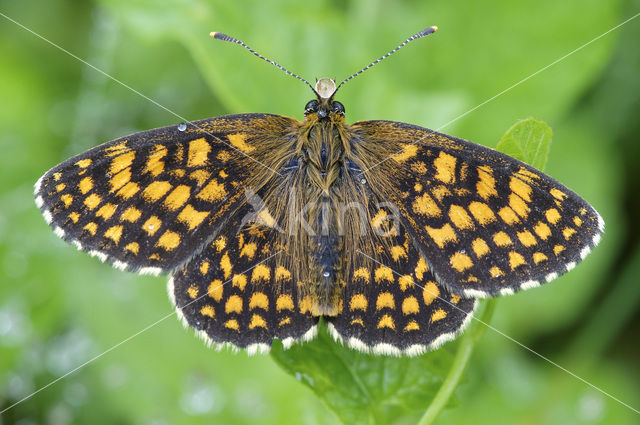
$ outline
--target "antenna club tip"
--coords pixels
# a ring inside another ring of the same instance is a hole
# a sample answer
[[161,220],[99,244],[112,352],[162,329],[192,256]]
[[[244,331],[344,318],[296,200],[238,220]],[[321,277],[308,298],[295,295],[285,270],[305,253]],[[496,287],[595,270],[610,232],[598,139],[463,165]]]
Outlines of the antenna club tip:
[[427,28],[426,28],[420,32],[421,33],[416,34],[416,38],[419,38],[427,36],[431,34],[432,34],[438,30],[438,27],[436,26],[431,26]]
[[223,33],[213,31],[215,32],[211,32],[210,35],[212,38],[224,41],[233,42],[237,42],[237,40]]

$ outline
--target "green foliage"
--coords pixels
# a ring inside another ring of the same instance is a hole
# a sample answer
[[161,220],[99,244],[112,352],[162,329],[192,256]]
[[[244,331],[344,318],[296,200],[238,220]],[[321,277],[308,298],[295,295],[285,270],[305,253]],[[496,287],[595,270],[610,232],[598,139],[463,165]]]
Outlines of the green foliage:
[[545,122],[532,118],[528,118],[519,121],[510,128],[501,138],[496,147],[499,150],[525,162],[540,170],[544,170],[546,165],[552,138],[552,130]]
[[407,414],[415,414],[425,409],[425,403],[433,399],[452,364],[453,356],[448,350],[443,349],[414,358],[403,358],[368,355],[350,349],[334,341],[323,328],[316,340],[303,344],[297,344],[287,350],[282,350],[281,346],[274,348],[271,355],[282,368],[312,390],[340,419],[344,424],[390,424],[394,420]]

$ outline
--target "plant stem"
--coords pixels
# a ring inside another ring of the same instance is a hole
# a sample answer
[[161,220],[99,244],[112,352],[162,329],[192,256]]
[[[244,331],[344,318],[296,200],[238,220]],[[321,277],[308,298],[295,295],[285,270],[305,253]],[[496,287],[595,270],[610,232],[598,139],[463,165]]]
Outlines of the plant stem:
[[[417,425],[429,425],[434,422],[446,405],[458,384],[462,376],[464,370],[471,356],[475,344],[482,336],[486,330],[486,326],[482,322],[477,322],[474,327],[467,332],[462,338],[453,362],[448,374],[434,398],[424,414],[419,421]],[[496,299],[491,299],[486,302],[484,311],[480,320],[485,323],[489,323],[495,309]]]

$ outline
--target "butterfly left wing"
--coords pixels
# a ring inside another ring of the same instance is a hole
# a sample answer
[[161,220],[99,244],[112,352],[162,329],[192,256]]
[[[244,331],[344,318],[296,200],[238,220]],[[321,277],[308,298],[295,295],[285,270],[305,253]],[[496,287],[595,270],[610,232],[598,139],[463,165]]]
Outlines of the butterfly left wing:
[[594,208],[572,191],[550,177],[522,162],[499,152],[476,144],[412,125],[387,121],[362,121],[351,126],[353,141],[353,155],[349,158],[361,169],[369,187],[398,207],[403,223],[440,282],[452,291],[471,297],[482,297],[511,293],[536,286],[554,279],[572,268],[583,259],[599,241],[604,227],[602,219]]
[[295,127],[296,120],[282,116],[262,114],[246,114],[221,117],[141,132],[106,143],[63,162],[50,170],[36,183],[35,197],[45,219],[61,238],[119,268],[155,274],[173,269],[197,253],[206,242],[212,238],[232,212],[245,201],[245,187],[253,186],[255,190],[278,175],[274,171],[285,158],[272,155],[274,150],[290,151],[291,140],[285,136]]
[[286,348],[296,341],[314,338],[317,328],[318,318],[311,315],[309,302],[302,298],[295,273],[285,260],[289,250],[278,242],[278,229],[246,220],[255,213],[248,204],[239,210],[219,235],[181,269],[173,272],[168,285],[169,296],[184,324],[192,327],[208,344],[220,347],[227,345],[238,348],[247,349],[249,353],[268,352],[274,338],[280,339]]

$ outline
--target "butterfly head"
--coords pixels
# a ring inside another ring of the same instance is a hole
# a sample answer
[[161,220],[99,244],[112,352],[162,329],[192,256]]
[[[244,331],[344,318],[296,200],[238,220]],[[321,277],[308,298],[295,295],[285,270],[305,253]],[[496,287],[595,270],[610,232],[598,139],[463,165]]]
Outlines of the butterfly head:
[[308,81],[283,67],[277,63],[263,56],[240,40],[219,32],[211,32],[210,36],[215,39],[238,44],[253,54],[269,63],[291,76],[303,82],[313,90],[317,98],[307,103],[304,113],[306,118],[313,114],[317,114],[312,116],[320,120],[331,120],[335,119],[339,120],[343,119],[345,110],[343,105],[339,102],[333,100],[333,97],[339,88],[349,81],[388,57],[413,40],[419,39],[435,32],[438,28],[435,26],[431,26],[415,34],[386,54],[345,79],[337,86],[335,80],[328,78],[322,78],[316,81],[315,88]]
[[329,78],[322,78],[318,80],[317,79],[314,91],[318,99],[311,100],[306,104],[304,114],[306,116],[310,114],[317,114],[319,120],[328,119],[336,115],[344,117],[345,109],[342,103],[333,100],[333,96],[337,90],[336,85],[334,80]]

